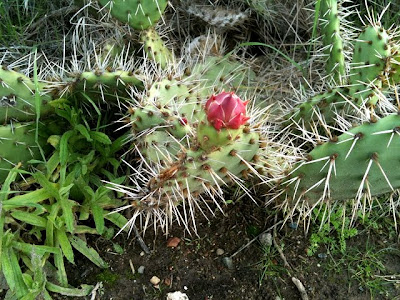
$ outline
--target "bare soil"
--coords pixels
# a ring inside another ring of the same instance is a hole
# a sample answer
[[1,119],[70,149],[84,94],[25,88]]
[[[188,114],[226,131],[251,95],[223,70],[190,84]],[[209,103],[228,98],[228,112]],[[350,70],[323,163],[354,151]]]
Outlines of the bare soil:
[[[97,291],[96,299],[130,300],[165,299],[168,292],[183,291],[191,300],[228,299],[301,299],[301,295],[292,281],[292,277],[299,279],[303,284],[310,299],[400,299],[400,289],[392,284],[386,286],[386,294],[370,293],[367,287],[352,279],[353,273],[343,266],[336,271],[328,269],[341,257],[317,255],[310,257],[306,254],[309,241],[302,228],[293,229],[288,224],[276,232],[277,245],[283,245],[283,254],[291,268],[285,267],[282,258],[277,251],[270,252],[274,255],[268,258],[272,263],[266,276],[261,280],[263,255],[262,246],[258,240],[251,244],[232,258],[233,269],[227,268],[223,261],[223,257],[229,257],[261,232],[274,226],[274,213],[252,203],[242,203],[228,206],[225,217],[221,213],[207,221],[204,217],[197,220],[198,235],[190,235],[180,226],[174,226],[169,236],[155,235],[150,229],[146,234],[144,240],[151,250],[151,254],[146,256],[134,238],[121,235],[111,241],[100,238],[89,242],[111,266],[109,270],[98,269],[86,259],[78,256],[76,266],[69,265],[67,271],[72,285],[77,286],[83,283],[95,284],[102,280],[103,288]],[[348,241],[348,247],[358,247],[362,253],[367,242],[375,247],[376,251],[384,245],[399,249],[398,241],[390,240],[377,232],[365,231]],[[386,268],[385,274],[400,274],[400,257],[396,253],[384,255],[383,262]],[[167,248],[167,237],[180,237],[182,241],[177,248]],[[111,242],[121,245],[125,251],[122,255],[115,253]],[[155,275],[162,280],[158,287],[154,287],[149,281]],[[224,255],[218,256],[216,252],[218,248],[224,249]],[[137,272],[140,265],[146,269],[142,275]],[[58,299],[72,299],[58,296],[54,296]],[[134,275],[130,264],[136,269]]]

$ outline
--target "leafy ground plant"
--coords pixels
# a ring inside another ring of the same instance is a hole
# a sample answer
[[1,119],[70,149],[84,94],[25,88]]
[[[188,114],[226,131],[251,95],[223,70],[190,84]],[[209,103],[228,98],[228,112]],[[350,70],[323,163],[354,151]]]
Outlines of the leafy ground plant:
[[[94,249],[87,245],[84,237],[91,234],[100,235],[107,232],[106,219],[120,226],[126,222],[125,218],[117,213],[110,214],[109,209],[121,206],[121,201],[116,199],[114,193],[102,182],[103,178],[96,174],[103,174],[107,182],[120,183],[123,179],[115,176],[119,165],[113,156],[122,140],[112,142],[108,136],[100,131],[91,129],[79,111],[65,104],[62,109],[57,109],[57,114],[64,118],[69,129],[61,135],[50,136],[48,140],[55,149],[54,153],[47,161],[42,169],[43,162],[35,162],[42,171],[31,173],[19,170],[19,165],[11,171],[1,189],[1,217],[0,222],[1,256],[1,270],[9,288],[5,299],[36,299],[39,295],[47,299],[51,299],[49,292],[72,296],[81,296],[88,295],[94,287],[86,285],[76,288],[69,286],[65,266],[65,260],[74,265],[74,251],[78,251],[100,268],[107,268],[107,264]],[[17,176],[24,177],[25,181],[17,181]]]

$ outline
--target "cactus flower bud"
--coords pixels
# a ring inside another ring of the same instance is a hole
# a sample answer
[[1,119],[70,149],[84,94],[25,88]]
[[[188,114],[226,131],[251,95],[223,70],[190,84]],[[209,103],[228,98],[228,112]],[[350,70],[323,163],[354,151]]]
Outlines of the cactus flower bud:
[[205,107],[208,121],[219,131],[222,128],[238,129],[242,125],[250,118],[246,116],[246,106],[249,101],[242,101],[237,95],[232,92],[223,92],[217,95],[212,95],[207,102]]

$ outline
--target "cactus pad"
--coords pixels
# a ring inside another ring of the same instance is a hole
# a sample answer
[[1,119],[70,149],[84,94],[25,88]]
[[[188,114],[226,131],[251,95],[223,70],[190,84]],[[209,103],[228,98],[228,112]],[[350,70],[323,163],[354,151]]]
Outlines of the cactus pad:
[[338,137],[337,141],[332,141],[318,146],[308,154],[307,159],[295,166],[286,180],[287,197],[294,203],[305,201],[312,205],[320,201],[341,200],[359,198],[364,195],[372,196],[388,192],[400,187],[400,178],[398,174],[398,155],[400,147],[399,129],[400,125],[400,116],[396,114],[385,117],[375,123],[367,123],[351,129]]
[[157,23],[165,9],[167,5],[167,0],[99,0],[100,4],[108,9],[113,17],[120,21],[120,22],[129,24],[133,29],[143,30],[147,28],[152,26]]
[[[15,71],[9,70],[4,66],[0,68],[0,124],[7,123],[9,119],[14,119],[21,121],[35,120],[36,116],[35,103],[35,84],[29,78],[22,74]],[[53,111],[53,109],[48,103],[52,100],[51,96],[43,94],[44,83],[39,83],[39,91],[42,92],[41,97],[41,107],[40,112],[41,116],[45,116]]]
[[29,160],[36,159],[41,159],[41,155],[38,146],[45,147],[46,139],[39,136],[38,145],[35,141],[35,126],[31,124],[17,123],[10,125],[0,126],[0,182],[4,181],[10,169],[12,169],[17,163],[22,163],[22,167],[26,167]]

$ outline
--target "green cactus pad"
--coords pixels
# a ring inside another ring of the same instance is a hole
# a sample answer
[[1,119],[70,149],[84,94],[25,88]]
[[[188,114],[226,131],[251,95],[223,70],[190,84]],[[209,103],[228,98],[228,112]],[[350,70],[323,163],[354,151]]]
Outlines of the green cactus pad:
[[174,137],[166,131],[154,131],[154,132],[145,136],[143,145],[137,145],[141,153],[145,158],[149,162],[153,165],[163,165],[167,163],[172,161],[176,161],[177,157],[176,156],[181,149],[179,140]]
[[223,128],[219,131],[215,129],[213,125],[212,125],[207,121],[203,121],[198,124],[197,130],[197,139],[202,149],[207,151],[212,149],[216,147],[222,147],[227,144],[234,142],[239,136],[239,135],[243,134],[243,128],[239,129],[235,129]]
[[[27,121],[36,119],[35,100],[35,92],[36,86],[29,78],[22,74],[8,69],[4,66],[0,67],[0,124],[5,124],[11,119],[15,119],[19,121]],[[53,107],[48,104],[52,100],[51,96],[43,94],[43,89],[45,85],[43,83],[39,83],[39,90],[41,101],[40,115],[43,116],[47,115],[53,111]]]
[[153,60],[161,66],[161,68],[165,68],[168,64],[172,62],[172,54],[154,28],[149,28],[141,32],[140,38],[143,44],[144,49],[149,58]]
[[331,201],[358,198],[364,195],[374,196],[391,191],[400,187],[400,177],[398,177],[400,140],[399,134],[400,130],[400,115],[388,115],[375,123],[367,123],[351,129],[338,137],[337,141],[328,142],[317,147],[309,153],[307,160],[301,162],[294,167],[284,184],[286,187],[288,199],[296,203],[305,201],[311,205],[321,201]]
[[12,169],[16,164],[21,163],[23,168],[27,166],[27,161],[34,159],[41,160],[41,154],[39,150],[39,145],[46,150],[46,138],[39,136],[38,145],[35,140],[35,125],[28,123],[14,123],[11,125],[0,126],[0,184],[4,181],[10,169]]
[[131,86],[135,86],[141,88],[143,87],[142,81],[140,80],[131,72],[118,70],[118,71],[107,71],[89,71],[83,72],[76,76],[75,87],[75,91],[92,92],[98,91],[96,92],[100,93],[102,91],[112,93],[116,91],[123,93],[127,87]]
[[71,76],[71,77],[60,90],[61,91],[68,90],[68,96],[74,95],[78,101],[84,103],[88,101],[88,97],[91,101],[95,101],[99,103],[118,104],[122,101],[129,101],[131,98],[131,89],[132,87],[139,90],[143,88],[143,83],[136,75],[131,72],[119,70],[113,71],[106,70],[104,71],[97,70],[95,71],[87,71]]
[[166,7],[168,2],[167,0],[99,0],[100,4],[110,10],[111,15],[118,20],[123,23],[129,24],[133,29],[143,30],[156,24],[160,18]]
[[345,98],[350,89],[341,87],[323,93],[317,94],[307,100],[309,101],[304,102],[299,105],[289,114],[285,118],[291,121],[300,122],[303,120],[308,121],[317,119],[317,115],[323,116],[324,120],[330,123],[335,116],[335,109],[341,109],[345,106],[346,100]]
[[226,58],[208,57],[203,63],[199,63],[194,66],[191,72],[192,76],[200,81],[202,89],[202,94],[208,97],[214,92],[220,92],[223,90],[235,91],[236,93],[245,92],[249,87],[249,83],[255,80],[256,75],[253,71],[239,62],[230,60]]
[[369,25],[365,28],[358,38],[354,46],[354,51],[349,79],[350,93],[360,106],[363,102],[374,106],[378,100],[378,97],[374,91],[377,87],[379,90],[382,86],[382,79],[386,70],[386,60],[391,56],[391,48],[389,35],[383,27]]
[[186,118],[190,123],[196,122],[204,117],[204,114],[202,110],[202,103],[206,100],[199,90],[199,88],[195,82],[182,80],[170,79],[165,79],[152,85],[149,91],[149,95],[147,101],[157,106],[168,108],[174,115],[178,115],[183,118]]
[[173,202],[179,202],[185,199],[195,197],[206,192],[212,193],[218,190],[222,186],[240,178],[245,178],[253,172],[249,166],[257,160],[257,154],[259,150],[259,134],[243,128],[243,134],[236,141],[218,148],[211,152],[205,152],[202,148],[195,146],[182,152],[177,153],[179,159],[162,169],[159,175],[150,181],[150,188],[154,193],[154,198],[161,199],[165,201],[164,205],[169,205],[168,199],[174,199]]
[[338,15],[338,7],[337,0],[322,0],[320,3],[320,13],[321,33],[323,37],[323,45],[325,49],[324,53],[329,57],[326,63],[326,69],[327,73],[331,75],[335,82],[340,83],[342,80],[342,78],[345,74],[345,63],[343,49],[343,43],[342,39],[340,35],[340,19]]

